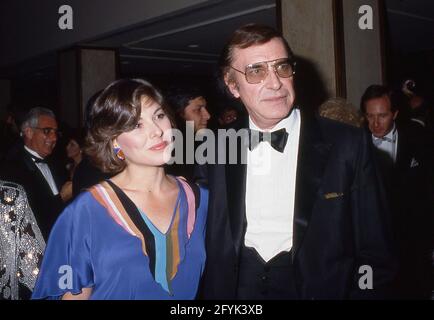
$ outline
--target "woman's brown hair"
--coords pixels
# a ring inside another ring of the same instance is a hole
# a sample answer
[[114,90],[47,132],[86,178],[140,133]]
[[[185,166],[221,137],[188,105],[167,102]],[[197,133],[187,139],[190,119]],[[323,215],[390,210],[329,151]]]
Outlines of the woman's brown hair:
[[160,91],[154,87],[151,83],[141,79],[122,79],[112,83],[103,90],[94,103],[89,118],[89,130],[86,138],[85,151],[94,165],[104,172],[114,174],[120,172],[125,169],[125,161],[119,159],[116,155],[113,149],[113,140],[123,133],[133,130],[139,122],[143,98],[150,102],[154,102],[160,105],[173,124],[173,117],[170,112]]

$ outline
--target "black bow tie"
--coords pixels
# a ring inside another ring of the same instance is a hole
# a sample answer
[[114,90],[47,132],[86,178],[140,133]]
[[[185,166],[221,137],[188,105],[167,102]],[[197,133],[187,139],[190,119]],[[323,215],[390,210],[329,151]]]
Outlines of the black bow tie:
[[274,149],[282,153],[284,151],[287,141],[289,135],[284,127],[282,129],[272,132],[263,132],[251,129],[249,129],[249,148],[251,151],[256,148],[259,143],[265,141],[269,142]]
[[34,156],[32,156],[33,161],[36,163],[43,163],[47,164],[47,161],[44,159],[38,158]]

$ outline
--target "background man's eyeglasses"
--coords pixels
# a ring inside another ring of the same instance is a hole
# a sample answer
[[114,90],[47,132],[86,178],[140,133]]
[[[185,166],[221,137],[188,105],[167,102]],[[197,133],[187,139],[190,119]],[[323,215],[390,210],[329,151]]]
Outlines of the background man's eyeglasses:
[[42,128],[38,127],[33,127],[33,129],[41,130],[45,136],[48,136],[52,134],[57,135],[55,136],[59,137],[61,136],[61,132],[58,129],[49,127]]
[[[248,65],[245,69],[245,72],[237,69],[232,66],[229,67],[245,75],[246,81],[251,84],[256,84],[260,83],[266,79],[268,75],[269,71],[269,65],[273,68],[273,70],[279,77],[284,78],[289,78],[295,74],[295,68],[296,62],[289,59],[279,59],[277,60],[260,62]],[[273,64],[269,64],[275,62]]]

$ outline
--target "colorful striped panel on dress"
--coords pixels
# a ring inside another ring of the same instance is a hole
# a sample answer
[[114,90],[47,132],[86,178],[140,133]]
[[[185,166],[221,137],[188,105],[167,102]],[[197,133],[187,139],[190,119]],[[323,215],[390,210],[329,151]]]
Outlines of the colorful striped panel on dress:
[[153,273],[155,281],[159,283],[167,292],[171,292],[170,282],[175,277],[180,261],[180,238],[179,233],[180,211],[180,196],[178,196],[174,212],[172,214],[172,219],[169,228],[166,233],[163,233],[158,229],[154,225],[142,210],[140,210],[141,216],[151,232],[155,242],[156,253],[155,258],[155,268]]
[[[166,291],[170,293],[170,283],[176,275],[178,267],[182,260],[185,249],[181,249],[181,246],[185,247],[186,243],[186,238],[181,243],[180,234],[180,227],[186,228],[187,233],[183,232],[189,239],[193,230],[196,215],[195,200],[195,196],[191,188],[187,182],[177,178],[178,185],[180,190],[172,216],[171,224],[166,234],[162,234],[152,223],[147,217],[128,197],[125,193],[110,180],[94,186],[89,190],[96,200],[107,209],[108,214],[124,229],[133,236],[140,238],[142,245],[143,253],[148,257],[150,270],[155,281],[161,285]],[[186,201],[181,206],[181,190],[184,191]],[[182,219],[184,226],[179,226]],[[184,215],[184,219],[180,218]]]
[[195,197],[193,191],[188,183],[181,178],[177,180],[181,183],[186,194],[188,207],[187,229],[188,238],[190,238],[191,234],[193,231],[196,215],[195,201]]
[[137,227],[133,222],[119,199],[111,186],[107,182],[103,182],[90,188],[89,191],[98,202],[104,207],[105,207],[110,216],[125,230],[132,235],[137,237],[141,240],[143,253],[147,255],[146,245],[145,240],[143,235]]

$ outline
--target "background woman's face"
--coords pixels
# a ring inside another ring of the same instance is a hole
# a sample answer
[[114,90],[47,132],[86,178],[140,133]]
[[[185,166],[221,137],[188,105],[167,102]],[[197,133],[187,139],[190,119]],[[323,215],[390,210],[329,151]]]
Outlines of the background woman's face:
[[70,139],[66,147],[67,157],[69,158],[73,158],[80,154],[81,150],[79,144],[74,139]]

